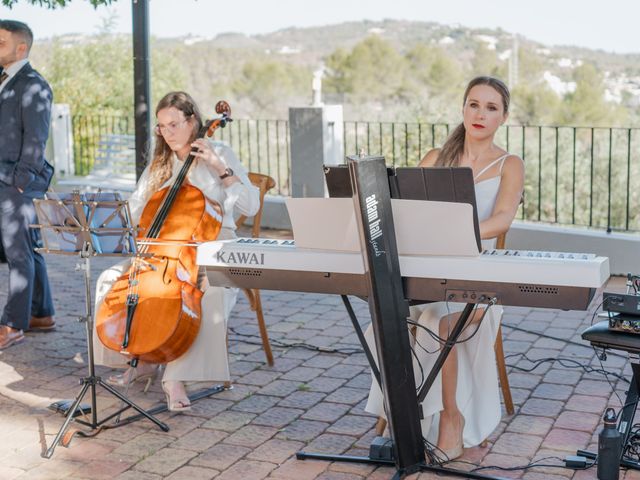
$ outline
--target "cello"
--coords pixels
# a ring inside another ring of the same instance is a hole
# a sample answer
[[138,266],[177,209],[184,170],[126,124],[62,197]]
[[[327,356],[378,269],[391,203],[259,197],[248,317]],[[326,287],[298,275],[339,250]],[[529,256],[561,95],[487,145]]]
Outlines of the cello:
[[[127,272],[115,281],[96,312],[96,333],[106,348],[116,351],[132,359],[134,365],[140,360],[151,363],[166,363],[176,359],[187,351],[197,336],[201,320],[201,299],[204,293],[197,287],[198,269],[195,243],[215,239],[221,230],[223,213],[221,206],[205,197],[201,190],[185,182],[189,170],[194,161],[195,147],[185,161],[173,184],[152,194],[145,205],[140,220],[137,242],[140,246]],[[204,123],[196,138],[210,137],[217,128],[224,128],[232,119],[230,106],[224,100],[216,103],[216,111],[221,117]]]

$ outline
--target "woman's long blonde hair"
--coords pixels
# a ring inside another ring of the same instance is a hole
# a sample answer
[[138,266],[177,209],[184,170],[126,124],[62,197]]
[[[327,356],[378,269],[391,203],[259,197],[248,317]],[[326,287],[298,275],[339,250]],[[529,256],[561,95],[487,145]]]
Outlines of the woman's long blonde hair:
[[[464,123],[460,123],[450,135],[440,151],[436,161],[435,166],[458,166],[464,151],[464,144],[466,133]],[[509,90],[505,83],[495,77],[485,76],[478,76],[470,81],[464,93],[463,102],[463,107],[472,88],[478,85],[486,85],[491,87],[498,92],[502,99],[505,114],[509,112],[510,96]]]
[[[156,145],[154,151],[149,173],[150,177],[147,195],[151,194],[158,190],[172,175],[172,161],[173,152],[161,134],[156,134]],[[179,91],[167,93],[159,102],[155,110],[156,117],[160,110],[167,108],[173,107],[182,112],[187,119],[193,118],[193,129],[190,142],[194,141],[203,124],[200,112],[195,102],[191,96],[185,92]]]

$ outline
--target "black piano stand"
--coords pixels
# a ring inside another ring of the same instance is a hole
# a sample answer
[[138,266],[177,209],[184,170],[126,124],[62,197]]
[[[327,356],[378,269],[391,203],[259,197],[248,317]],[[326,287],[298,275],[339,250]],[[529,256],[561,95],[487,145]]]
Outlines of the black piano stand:
[[[426,396],[442,367],[451,349],[455,345],[475,307],[475,304],[467,304],[451,332],[448,341],[443,347],[436,361],[418,394],[418,403],[422,402]],[[296,458],[302,460],[307,459],[372,464],[383,466],[395,466],[395,461],[361,456],[313,453],[301,451],[296,453]],[[341,297],[358,338],[361,343],[373,375],[380,386],[380,373],[375,361],[350,302],[346,295],[341,295]],[[420,467],[420,471],[428,471],[444,475],[483,480],[503,480],[503,478],[454,469],[432,464],[423,463]],[[399,479],[406,475],[415,472],[407,472],[397,471],[393,478]]]

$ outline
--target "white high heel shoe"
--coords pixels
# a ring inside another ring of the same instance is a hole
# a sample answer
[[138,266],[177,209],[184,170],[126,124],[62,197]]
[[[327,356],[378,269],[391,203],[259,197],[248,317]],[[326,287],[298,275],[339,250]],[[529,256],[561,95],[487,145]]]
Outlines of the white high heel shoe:
[[183,383],[178,381],[162,381],[162,388],[166,397],[168,410],[174,412],[182,412],[191,410],[191,404],[188,397],[184,391],[184,387],[182,387],[183,393],[176,395],[176,390],[178,390],[178,384]]
[[107,383],[113,386],[124,387],[139,381],[146,380],[146,384],[143,390],[146,393],[157,377],[160,370],[161,365],[145,363],[140,363],[136,368],[130,367],[121,374],[109,376],[106,380]]

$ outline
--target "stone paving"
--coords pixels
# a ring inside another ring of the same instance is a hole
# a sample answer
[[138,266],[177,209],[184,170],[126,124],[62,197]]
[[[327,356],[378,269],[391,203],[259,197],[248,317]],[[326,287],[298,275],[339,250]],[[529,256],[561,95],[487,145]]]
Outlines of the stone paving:
[[[242,294],[232,315],[229,345],[233,388],[196,403],[188,414],[159,414],[171,429],[165,434],[147,420],[104,431],[92,438],[75,437],[69,448],[58,447],[50,460],[40,457],[64,419],[46,408],[52,401],[76,396],[79,379],[86,375],[86,345],[84,327],[75,320],[84,310],[83,276],[74,270],[75,256],[47,255],[57,311],[58,330],[47,333],[28,333],[26,341],[0,352],[0,479],[97,479],[140,480],[259,479],[324,480],[391,479],[393,468],[295,459],[298,450],[332,453],[366,454],[376,419],[363,411],[371,376],[339,296],[262,291],[263,305],[276,359],[274,367],[267,367],[259,341],[255,318]],[[600,367],[593,351],[580,340],[580,332],[591,323],[592,312],[568,312],[541,309],[507,308],[503,323],[507,361],[517,414],[506,416],[485,445],[468,449],[456,468],[471,470],[473,466],[516,467],[538,460],[547,465],[562,465],[561,459],[581,448],[596,449],[600,418],[606,406],[620,407],[617,395],[624,398],[626,383],[575,367],[576,363]],[[595,467],[581,472],[549,466],[509,471],[488,468],[481,472],[508,478],[541,479],[596,479]],[[131,398],[148,408],[165,400],[157,381],[145,395],[139,382],[129,390]],[[608,371],[631,375],[625,357],[610,354],[603,364]],[[117,401],[98,388],[98,411],[101,416],[117,407]],[[354,299],[354,308],[364,327],[369,321],[368,306]],[[0,306],[6,301],[7,266],[0,265]],[[93,278],[113,260],[99,257],[92,261]],[[443,478],[430,473],[412,474],[411,479]],[[529,371],[533,359],[555,358]],[[638,472],[621,472],[621,479],[640,479]],[[112,371],[98,367],[98,373],[106,377]],[[207,385],[197,384],[189,388],[195,390]]]

